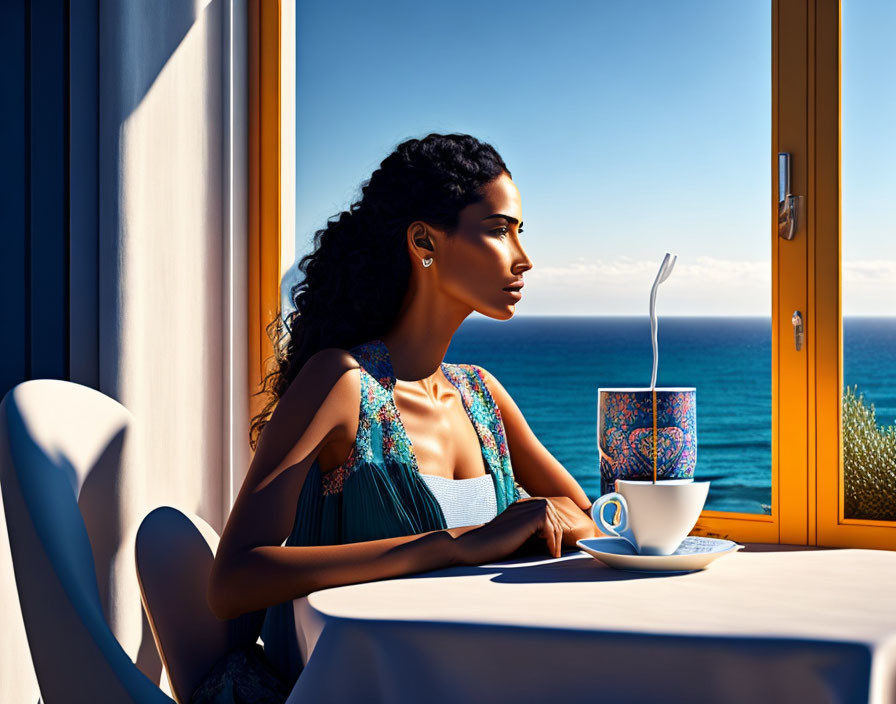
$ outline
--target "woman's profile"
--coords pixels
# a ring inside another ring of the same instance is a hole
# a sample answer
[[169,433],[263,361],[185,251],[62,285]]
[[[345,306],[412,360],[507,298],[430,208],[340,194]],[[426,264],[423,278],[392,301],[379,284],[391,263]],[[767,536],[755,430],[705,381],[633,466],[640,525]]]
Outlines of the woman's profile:
[[[195,693],[193,701],[277,700],[277,679],[287,693],[301,670],[291,601],[319,589],[464,564],[476,564],[508,558],[523,546],[539,545],[550,555],[597,531],[586,513],[591,503],[575,479],[539,442],[506,389],[486,370],[474,364],[446,364],[443,358],[458,327],[473,312],[502,321],[513,317],[525,274],[534,265],[523,249],[521,199],[507,166],[492,146],[464,134],[431,134],[399,144],[362,185],[362,197],[315,234],[314,249],[297,264],[304,277],[291,291],[295,309],[283,322],[279,315],[268,329],[276,347],[276,369],[263,381],[269,402],[251,424],[250,441],[256,451],[221,537],[209,585],[209,605],[220,619],[263,613],[264,662],[257,651],[217,667]],[[222,695],[225,681],[244,677],[249,694]]]

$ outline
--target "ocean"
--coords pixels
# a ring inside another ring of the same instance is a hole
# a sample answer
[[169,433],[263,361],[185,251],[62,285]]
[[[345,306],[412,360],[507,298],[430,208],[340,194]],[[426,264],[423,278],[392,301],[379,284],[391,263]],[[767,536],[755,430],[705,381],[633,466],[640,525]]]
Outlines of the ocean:
[[[506,322],[477,317],[468,318],[456,333],[446,355],[446,362],[479,364],[489,370],[510,392],[539,441],[572,473],[592,500],[601,493],[597,441],[597,391],[599,387],[648,387],[653,360],[648,317],[578,317],[516,316]],[[694,478],[713,481],[706,508],[715,510],[763,513],[771,500],[771,321],[767,318],[661,317],[658,324],[659,356],[657,386],[692,386],[697,388],[698,453]],[[878,425],[896,424],[896,318],[845,318],[844,323],[844,384],[856,385],[867,401],[875,404]]]

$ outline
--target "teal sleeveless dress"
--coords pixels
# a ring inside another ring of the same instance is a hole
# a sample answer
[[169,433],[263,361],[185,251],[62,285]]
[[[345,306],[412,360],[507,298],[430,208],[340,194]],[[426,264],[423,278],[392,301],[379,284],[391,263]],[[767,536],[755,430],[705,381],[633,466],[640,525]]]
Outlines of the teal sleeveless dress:
[[[361,367],[361,399],[358,429],[354,444],[344,465],[322,474],[317,459],[310,467],[299,497],[293,529],[284,544],[288,546],[334,545],[416,534],[446,528],[446,523],[440,505],[421,476],[410,440],[402,423],[393,395],[396,380],[386,345],[381,340],[372,340],[349,350]],[[498,514],[520,497],[520,489],[514,478],[501,414],[485,383],[481,367],[469,364],[443,364],[440,369],[459,391],[465,408],[479,439],[485,466],[493,481]],[[296,637],[292,601],[267,608],[262,629],[265,656],[290,683],[296,680],[302,668]]]

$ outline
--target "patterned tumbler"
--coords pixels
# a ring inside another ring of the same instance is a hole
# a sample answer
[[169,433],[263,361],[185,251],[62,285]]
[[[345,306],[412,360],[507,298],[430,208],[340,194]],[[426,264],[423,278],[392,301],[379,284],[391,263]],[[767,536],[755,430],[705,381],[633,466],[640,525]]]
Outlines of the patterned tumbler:
[[656,480],[693,478],[697,455],[696,388],[656,388],[656,423],[654,424],[653,394],[650,388],[599,388],[598,393],[598,424],[597,435],[600,460],[601,494],[615,491],[615,479],[652,480],[656,468]]

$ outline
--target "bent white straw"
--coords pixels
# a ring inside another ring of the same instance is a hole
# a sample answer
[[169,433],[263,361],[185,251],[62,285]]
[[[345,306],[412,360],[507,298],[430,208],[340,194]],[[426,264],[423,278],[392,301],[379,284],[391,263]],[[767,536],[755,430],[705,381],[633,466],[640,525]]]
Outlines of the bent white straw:
[[654,283],[651,290],[650,299],[650,307],[649,311],[650,317],[653,354],[653,363],[650,386],[651,390],[655,390],[658,364],[657,318],[655,309],[656,305],[656,295],[659,284],[666,280],[669,276],[677,260],[677,255],[673,255],[666,253],[660,267]]

